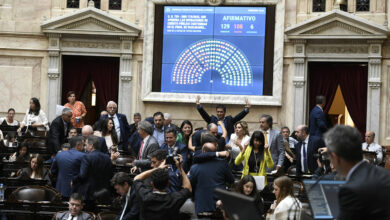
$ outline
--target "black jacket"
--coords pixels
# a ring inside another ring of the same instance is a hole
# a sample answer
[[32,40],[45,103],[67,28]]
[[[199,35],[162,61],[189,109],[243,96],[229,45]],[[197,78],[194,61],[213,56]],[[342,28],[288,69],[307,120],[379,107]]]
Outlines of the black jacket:
[[380,167],[376,167],[365,162],[362,162],[354,171],[345,185],[340,188],[339,195],[340,214],[339,215],[338,220],[361,220],[365,219],[386,220],[390,219],[390,172]]
[[65,130],[64,122],[62,118],[62,116],[59,116],[53,120],[50,126],[49,134],[48,135],[47,140],[49,148],[51,154],[54,154],[58,152],[61,148],[62,144],[66,143],[66,139],[70,129],[72,128],[72,124],[70,123],[65,122],[67,125],[67,129]]

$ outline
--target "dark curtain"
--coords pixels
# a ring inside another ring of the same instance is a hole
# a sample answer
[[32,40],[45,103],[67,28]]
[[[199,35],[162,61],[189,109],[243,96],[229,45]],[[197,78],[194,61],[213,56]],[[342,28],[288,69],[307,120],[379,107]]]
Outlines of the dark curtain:
[[119,77],[119,58],[104,58],[104,62],[97,62],[94,64],[96,67],[92,74],[92,79],[95,83],[97,94],[97,99],[106,107],[107,102],[111,100],[117,102],[118,97]]
[[84,64],[83,60],[76,56],[63,56],[63,71],[62,94],[62,103],[65,104],[68,102],[66,95],[69,91],[75,91],[76,95],[76,100],[79,100],[90,78],[89,67]]
[[365,135],[366,127],[366,122],[367,100],[367,93],[368,67],[366,66],[356,65],[352,67],[345,68],[345,72],[339,75],[339,81],[341,90],[348,110],[353,121],[360,132],[363,140]]
[[76,92],[76,97],[78,101],[90,79],[95,83],[97,93],[96,95],[99,102],[105,106],[109,100],[117,101],[118,97],[119,75],[119,58],[109,57],[99,57],[77,56],[63,56],[63,80],[62,95],[64,105],[67,101],[66,96],[67,92],[72,90]]
[[344,63],[310,63],[309,68],[310,78],[309,101],[310,111],[315,105],[315,97],[318,95],[322,95],[326,96],[326,105],[324,108],[324,113],[327,114],[333,102],[338,85],[339,85],[346,105],[351,117],[354,122],[357,129],[359,130],[363,138],[366,128],[366,116],[367,94],[367,88],[368,70],[367,65],[361,65],[356,63],[352,64]]
[[317,63],[314,65],[309,65],[310,81],[310,86],[309,95],[310,93],[309,102],[310,110],[314,108],[315,104],[315,96],[322,95],[326,97],[326,104],[323,110],[325,115],[328,113],[333,102],[336,92],[338,85],[337,81],[337,77],[338,73],[334,71],[329,71],[329,65],[321,63]]

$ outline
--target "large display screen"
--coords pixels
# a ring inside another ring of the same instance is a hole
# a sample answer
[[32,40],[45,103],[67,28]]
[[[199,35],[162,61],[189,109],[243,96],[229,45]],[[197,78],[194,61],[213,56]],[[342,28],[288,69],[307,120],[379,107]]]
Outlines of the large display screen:
[[197,93],[222,94],[263,95],[263,84],[266,25],[266,7],[220,7],[198,6],[164,6],[163,40],[161,78],[161,92]]

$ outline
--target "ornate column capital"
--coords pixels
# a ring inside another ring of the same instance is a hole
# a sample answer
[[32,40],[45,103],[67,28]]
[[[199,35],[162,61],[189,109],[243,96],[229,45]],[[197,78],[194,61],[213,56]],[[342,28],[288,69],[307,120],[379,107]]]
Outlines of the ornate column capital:
[[370,81],[372,82],[368,82],[368,86],[373,89],[377,89],[381,87],[381,82],[379,81]]
[[296,88],[300,88],[304,87],[305,83],[305,81],[299,80],[293,80],[293,83]]
[[304,64],[305,62],[305,58],[294,58],[294,63],[297,64]]

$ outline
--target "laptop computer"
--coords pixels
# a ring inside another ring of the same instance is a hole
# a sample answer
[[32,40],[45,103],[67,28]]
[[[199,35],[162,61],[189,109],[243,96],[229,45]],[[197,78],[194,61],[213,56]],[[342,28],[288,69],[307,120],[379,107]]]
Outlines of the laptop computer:
[[238,193],[216,188],[215,191],[216,194],[222,202],[225,212],[227,216],[230,220],[244,220],[253,219],[260,220],[264,219],[257,210],[254,198],[243,195]]
[[338,193],[341,186],[345,184],[345,181],[319,180],[321,181],[311,180],[304,180],[303,183],[309,202],[312,213],[314,219],[334,219],[338,217],[339,213],[339,208]]

